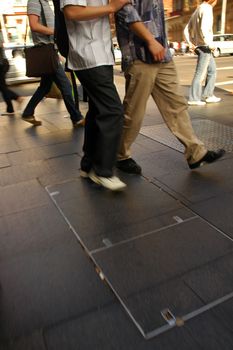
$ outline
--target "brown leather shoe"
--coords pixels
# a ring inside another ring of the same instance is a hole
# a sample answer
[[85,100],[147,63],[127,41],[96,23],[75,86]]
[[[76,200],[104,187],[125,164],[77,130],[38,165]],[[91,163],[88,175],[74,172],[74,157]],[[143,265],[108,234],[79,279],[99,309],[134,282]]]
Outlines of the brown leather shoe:
[[34,116],[29,116],[31,117],[22,117],[23,120],[35,126],[39,126],[42,125],[42,122],[38,120],[36,120]]

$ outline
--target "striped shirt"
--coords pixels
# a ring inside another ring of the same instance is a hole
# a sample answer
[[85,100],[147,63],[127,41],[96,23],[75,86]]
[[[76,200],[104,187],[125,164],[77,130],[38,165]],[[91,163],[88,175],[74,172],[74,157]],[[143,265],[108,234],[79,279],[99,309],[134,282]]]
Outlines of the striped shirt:
[[[28,0],[27,7],[27,15],[31,14],[36,15],[39,17],[39,22],[43,25],[49,27],[54,28],[54,14],[49,4],[49,0]],[[47,35],[32,31],[32,37],[34,44],[46,43],[50,43],[55,41],[53,35]],[[43,5],[43,10],[42,8]]]
[[[114,59],[112,49],[112,45],[110,27],[109,19],[108,15],[94,19],[85,21],[71,20],[66,19],[66,23],[69,40],[69,46],[68,67],[73,70],[81,70],[88,69],[104,65],[114,65]],[[107,4],[108,0],[60,0],[60,6],[62,10],[67,5],[90,6],[102,6]]]

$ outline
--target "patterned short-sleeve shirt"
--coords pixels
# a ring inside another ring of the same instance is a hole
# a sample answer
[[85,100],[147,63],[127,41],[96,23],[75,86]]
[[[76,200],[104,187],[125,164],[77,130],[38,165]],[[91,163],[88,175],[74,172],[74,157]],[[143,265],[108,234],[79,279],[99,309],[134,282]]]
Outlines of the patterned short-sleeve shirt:
[[168,46],[165,25],[163,0],[133,0],[131,4],[125,6],[119,11],[117,13],[115,17],[116,21],[117,36],[120,48],[122,52],[122,67],[124,71],[130,63],[138,59],[146,63],[155,63],[147,47],[146,43],[132,32],[129,28],[129,24],[136,22],[142,22],[158,41],[167,49],[165,58],[164,58],[163,62],[169,62],[172,58]]

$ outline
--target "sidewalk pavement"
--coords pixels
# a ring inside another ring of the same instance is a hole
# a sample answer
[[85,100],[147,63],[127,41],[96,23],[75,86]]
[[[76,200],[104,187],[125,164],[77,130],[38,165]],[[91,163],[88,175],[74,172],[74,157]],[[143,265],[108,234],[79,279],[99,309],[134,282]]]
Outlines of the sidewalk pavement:
[[[190,171],[184,159],[181,146],[167,131],[153,102],[149,102],[144,125],[133,149],[133,155],[143,168],[143,177],[119,174],[128,186],[124,193],[113,194],[79,177],[79,163],[82,152],[83,128],[73,129],[62,102],[47,99],[38,106],[36,116],[43,121],[43,126],[35,128],[21,120],[19,114],[14,117],[0,116],[0,350],[10,350],[185,350],[233,350],[233,167],[232,96],[219,89],[217,94],[224,99],[219,105],[189,108],[196,131],[213,149],[223,145],[228,151],[225,157],[217,162],[194,171]],[[119,93],[123,95],[123,81],[116,77]],[[86,103],[81,103],[82,111],[86,110]],[[3,112],[3,102],[0,107]]]

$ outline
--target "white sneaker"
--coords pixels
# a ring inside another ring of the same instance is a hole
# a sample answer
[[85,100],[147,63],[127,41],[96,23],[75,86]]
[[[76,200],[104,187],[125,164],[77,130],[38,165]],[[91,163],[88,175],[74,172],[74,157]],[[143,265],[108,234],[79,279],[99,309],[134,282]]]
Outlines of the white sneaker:
[[89,178],[89,173],[81,169],[80,170],[80,177],[85,178]]
[[214,96],[211,96],[205,99],[206,103],[216,103],[221,101],[221,98],[217,97],[213,95]]
[[126,188],[126,184],[119,179],[119,178],[115,176],[109,177],[103,177],[96,175],[92,170],[88,175],[90,179],[97,184],[98,184],[112,191],[120,191],[125,189]]
[[195,106],[195,105],[199,106],[203,106],[207,104],[206,103],[205,101],[188,101],[188,105]]

